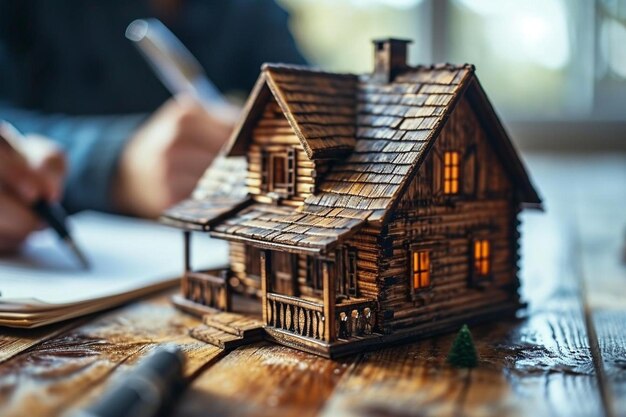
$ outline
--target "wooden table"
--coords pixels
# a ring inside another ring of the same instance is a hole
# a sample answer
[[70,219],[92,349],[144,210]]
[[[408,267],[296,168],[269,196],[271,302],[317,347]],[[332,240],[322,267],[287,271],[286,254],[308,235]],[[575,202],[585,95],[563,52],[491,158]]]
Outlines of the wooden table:
[[199,321],[172,308],[165,293],[118,309],[59,326],[35,331],[0,331],[0,415],[33,416],[57,415],[90,402],[153,347],[166,342],[182,345],[189,357],[186,373],[191,384],[175,412],[179,416],[324,415],[410,416],[509,415],[555,416],[626,416],[626,266],[622,261],[626,232],[626,155],[573,157],[533,155],[527,157],[532,174],[546,201],[547,213],[528,213],[523,216],[523,298],[529,303],[518,319],[472,327],[472,331],[480,357],[479,366],[471,371],[450,369],[444,361],[454,335],[446,335],[333,361],[263,342],[226,353],[189,337],[188,332]]

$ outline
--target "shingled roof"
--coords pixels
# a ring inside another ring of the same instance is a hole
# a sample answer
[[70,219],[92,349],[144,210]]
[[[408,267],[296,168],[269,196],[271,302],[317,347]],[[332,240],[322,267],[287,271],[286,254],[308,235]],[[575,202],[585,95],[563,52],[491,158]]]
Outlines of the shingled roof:
[[356,131],[355,119],[356,111],[356,89],[358,77],[351,74],[338,74],[312,70],[306,67],[264,64],[259,78],[244,109],[245,119],[236,127],[227,148],[227,156],[245,156],[251,137],[250,131],[260,116],[267,99],[271,94],[276,100],[296,135],[300,140],[309,159],[339,158],[354,148]]
[[[268,211],[257,204],[235,214],[236,209],[216,221],[205,221],[206,227],[218,235],[236,239],[289,244],[308,250],[326,251],[341,237],[354,232],[366,222],[384,222],[420,166],[461,97],[466,97],[475,111],[515,187],[518,201],[540,208],[541,202],[518,155],[474,74],[474,66],[445,64],[430,66],[406,67],[389,82],[382,82],[371,75],[334,74],[302,67],[266,64],[244,110],[245,116],[226,148],[226,155],[245,155],[253,128],[267,99],[274,97],[300,140],[309,158],[335,158],[331,171],[323,178],[315,193],[307,198],[301,208],[283,207]],[[297,216],[299,225],[288,225]]]
[[333,217],[317,213],[306,213],[287,206],[278,206],[263,204],[253,204],[219,223],[212,228],[212,235],[238,241],[256,241],[258,246],[262,247],[264,242],[270,248],[280,248],[288,251],[296,247],[301,251],[319,252],[331,246],[341,238],[345,238],[357,231],[364,222],[363,219],[340,217]]
[[189,230],[208,230],[210,226],[223,218],[227,215],[251,203],[245,184],[247,166],[245,158],[234,157],[226,158],[222,155],[218,155],[199,181],[193,193],[192,197],[166,210],[160,218],[161,222],[173,226]]

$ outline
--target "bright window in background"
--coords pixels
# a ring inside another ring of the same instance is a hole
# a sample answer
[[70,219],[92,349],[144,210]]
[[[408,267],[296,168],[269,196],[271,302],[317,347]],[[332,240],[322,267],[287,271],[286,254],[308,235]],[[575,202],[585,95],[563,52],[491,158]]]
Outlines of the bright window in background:
[[291,13],[291,28],[302,51],[311,62],[327,70],[359,73],[370,72],[373,67],[373,49],[371,41],[376,38],[389,37],[406,38],[416,40],[410,47],[409,53],[412,62],[426,62],[430,54],[430,27],[428,7],[430,2],[423,0],[277,0]]
[[476,65],[477,73],[497,108],[509,118],[526,119],[559,119],[569,115],[581,115],[589,113],[592,106],[593,90],[593,62],[580,45],[585,40],[577,39],[585,30],[576,33],[576,22],[585,11],[575,5],[580,2],[558,0],[455,0],[450,3],[448,26],[449,46],[448,54],[453,62],[470,62]]
[[621,0],[450,0],[447,21],[448,55],[453,62],[466,61],[476,64],[478,75],[499,111],[509,120],[569,120],[574,119],[625,120],[626,114],[622,109],[626,93],[626,0]]
[[410,64],[439,62],[472,63],[476,65],[478,75],[496,108],[506,121],[626,120],[624,105],[626,98],[626,0],[278,0],[292,15],[292,29],[304,53],[314,64],[329,70],[362,73],[372,69],[372,39],[391,36],[414,39],[409,51]]

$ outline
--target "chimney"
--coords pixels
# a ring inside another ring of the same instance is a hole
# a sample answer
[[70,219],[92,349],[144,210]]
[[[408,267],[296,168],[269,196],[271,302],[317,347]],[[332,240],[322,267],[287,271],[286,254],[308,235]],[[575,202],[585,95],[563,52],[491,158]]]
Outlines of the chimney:
[[383,83],[388,83],[392,81],[398,73],[407,68],[407,47],[412,40],[387,38],[387,39],[374,40],[374,67],[373,80]]

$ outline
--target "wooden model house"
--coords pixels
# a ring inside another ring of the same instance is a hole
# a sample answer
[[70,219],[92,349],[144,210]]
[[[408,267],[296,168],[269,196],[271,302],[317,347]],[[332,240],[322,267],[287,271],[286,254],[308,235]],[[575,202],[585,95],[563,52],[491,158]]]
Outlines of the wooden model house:
[[207,173],[192,198],[167,211],[161,220],[184,230],[188,247],[190,231],[199,230],[230,243],[230,269],[216,273],[189,270],[188,254],[180,302],[197,311],[236,310],[231,294],[245,294],[260,304],[265,337],[286,345],[331,357],[373,346],[458,328],[461,324],[513,312],[518,308],[519,212],[525,206],[541,208],[540,200],[519,157],[477,79],[472,65],[407,66],[407,41],[390,39],[375,42],[374,73],[362,75],[339,74],[286,65],[265,64],[244,110],[244,114],[223,155]]

